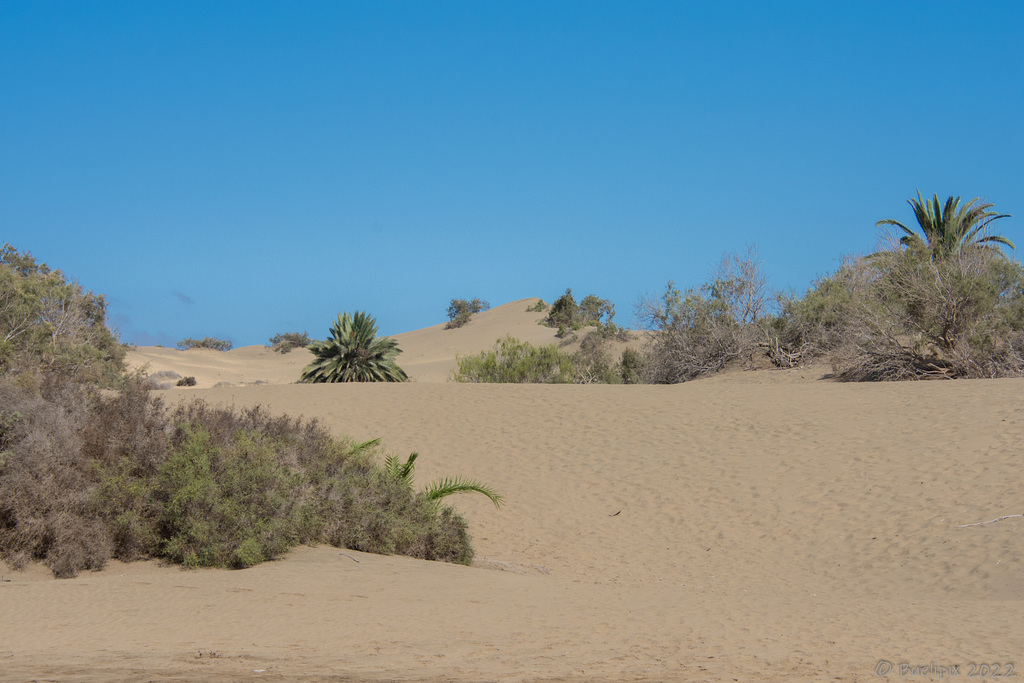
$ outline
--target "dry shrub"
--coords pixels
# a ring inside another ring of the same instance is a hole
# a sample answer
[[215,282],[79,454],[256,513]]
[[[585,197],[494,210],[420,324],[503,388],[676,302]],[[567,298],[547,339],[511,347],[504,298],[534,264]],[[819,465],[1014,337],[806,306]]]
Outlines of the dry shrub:
[[670,281],[660,300],[642,299],[637,308],[638,316],[652,332],[644,363],[643,376],[646,381],[654,383],[676,383],[690,380],[720,371],[736,359],[745,359],[748,366],[754,365],[755,357],[764,355],[768,321],[765,317],[769,299],[766,279],[761,272],[761,261],[752,245],[745,256],[726,255],[712,280],[696,290],[692,289],[682,292]]
[[370,552],[404,554],[420,558],[469,563],[473,557],[465,521],[452,509],[436,505],[384,471],[377,443],[358,444],[332,438],[323,425],[270,414],[259,408],[240,411],[218,408],[196,401],[168,410],[137,377],[117,392],[104,392],[54,376],[19,382],[10,376],[0,379],[0,557],[16,568],[28,561],[42,561],[59,577],[73,576],[83,569],[100,569],[111,556],[123,560],[158,556],[190,566],[245,567],[278,556],[297,543],[325,543]]
[[863,261],[861,266],[874,272],[870,287],[852,311],[849,336],[857,352],[845,362],[837,377],[847,381],[1018,376],[1024,373],[1024,269],[994,249],[975,247],[934,259],[908,250],[883,252]]
[[97,398],[96,392],[78,384],[64,384],[42,381],[40,394],[9,382],[0,383],[0,402],[3,425],[3,449],[0,453],[0,555],[12,566],[19,567],[29,560],[44,560],[57,577],[72,576],[81,568],[100,568],[110,555],[110,542],[103,525],[93,512],[91,502],[91,473],[87,462],[81,458],[82,434],[88,423],[90,407]]

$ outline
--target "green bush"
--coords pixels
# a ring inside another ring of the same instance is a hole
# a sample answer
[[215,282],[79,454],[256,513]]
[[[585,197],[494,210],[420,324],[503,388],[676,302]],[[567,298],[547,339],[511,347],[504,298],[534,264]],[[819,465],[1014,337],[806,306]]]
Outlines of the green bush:
[[556,337],[565,337],[570,331],[577,331],[586,326],[594,326],[600,328],[605,324],[615,329],[612,321],[615,314],[614,305],[609,301],[591,294],[584,298],[581,302],[577,303],[569,287],[564,294],[551,305],[545,324],[558,330]]
[[488,310],[491,306],[488,302],[475,298],[470,301],[459,299],[452,299],[448,308],[447,313],[449,317],[449,322],[445,324],[445,329],[451,329],[460,327],[466,324],[471,318],[473,314]]
[[229,340],[224,340],[212,337],[205,337],[202,339],[195,339],[189,338],[183,339],[177,342],[176,346],[179,350],[200,349],[211,349],[219,351],[227,351],[232,348],[232,344]]
[[0,372],[44,372],[61,373],[79,381],[100,383],[106,386],[114,386],[123,374],[126,348],[106,326],[106,302],[103,296],[84,291],[80,285],[68,281],[61,272],[38,262],[28,253],[22,254],[9,244],[4,244],[0,251]]
[[301,333],[295,332],[277,334],[269,340],[269,344],[274,352],[285,354],[296,348],[306,348],[312,341],[306,331]]
[[634,384],[641,383],[643,378],[643,369],[644,363],[643,354],[632,348],[627,348],[622,351],[620,362],[619,371],[622,383],[629,384]]
[[576,367],[571,357],[560,351],[553,345],[536,347],[507,335],[498,341],[493,349],[474,356],[457,357],[457,368],[453,373],[453,379],[458,382],[524,383],[572,383],[576,376]]

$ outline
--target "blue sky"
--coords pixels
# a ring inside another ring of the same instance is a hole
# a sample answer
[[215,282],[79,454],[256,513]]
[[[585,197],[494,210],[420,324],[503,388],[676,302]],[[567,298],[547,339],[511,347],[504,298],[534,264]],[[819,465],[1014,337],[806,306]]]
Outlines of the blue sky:
[[981,197],[1014,217],[997,222],[999,232],[1024,246],[1024,2],[342,2],[0,2],[0,242],[10,242],[107,297],[111,320],[127,343],[172,345],[184,337],[218,336],[240,345],[263,344],[277,332],[305,330],[322,339],[338,311],[369,310],[387,335],[442,323],[451,298],[483,298],[495,305],[536,295],[550,302],[568,288],[614,301],[619,324],[630,324],[638,297],[661,292],[669,279],[685,289],[707,280],[724,254],[756,244],[775,289],[804,291],[817,276],[833,271],[842,255],[872,251],[882,217],[914,221],[907,199],[916,193]]

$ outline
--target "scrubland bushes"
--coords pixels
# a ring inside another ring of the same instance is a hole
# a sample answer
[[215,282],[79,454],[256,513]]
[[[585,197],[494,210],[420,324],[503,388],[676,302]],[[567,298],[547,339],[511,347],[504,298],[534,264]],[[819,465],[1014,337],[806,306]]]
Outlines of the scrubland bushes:
[[648,328],[654,331],[639,373],[645,381],[656,383],[672,383],[686,381],[722,370],[732,361],[746,357],[750,361],[765,338],[765,315],[769,299],[767,283],[755,250],[750,247],[744,257],[733,255],[725,257],[713,279],[699,288],[681,291],[670,281],[660,300],[643,299],[638,305],[638,315]]
[[731,257],[711,282],[682,294],[670,282],[660,302],[642,301],[638,311],[653,332],[643,364],[643,378],[655,382],[683,381],[714,372],[740,360],[749,367],[765,361],[784,368],[814,360],[829,361],[836,379],[852,381],[1024,376],[1024,268],[1000,251],[1000,246],[1013,247],[1009,239],[983,231],[1001,216],[987,210],[992,206],[974,200],[961,208],[960,198],[910,200],[921,234],[892,219],[881,220],[878,225],[895,225],[904,233],[884,250],[866,257],[847,259],[834,274],[819,279],[803,296],[768,297],[756,255],[751,252],[744,258]]
[[[157,557],[188,566],[246,567],[277,556],[298,543],[325,543],[367,552],[390,553],[469,564],[473,556],[465,521],[451,508],[438,503],[435,489],[415,493],[408,478],[397,477],[382,464],[377,441],[359,444],[333,438],[321,424],[271,416],[258,408],[241,411],[218,408],[196,401],[169,408],[147,390],[151,384],[141,375],[124,375],[124,349],[105,325],[105,302],[8,245],[0,252],[0,556],[13,569],[35,560],[45,563],[57,577],[70,577],[85,569],[100,569],[111,557],[123,560]],[[468,490],[475,482],[455,479],[445,491]],[[359,329],[375,331],[370,318]],[[200,341],[186,346],[220,347]]]
[[278,334],[269,339],[269,345],[274,352],[285,354],[296,348],[306,348],[312,341],[306,331],[301,333],[295,332]]
[[220,351],[230,351],[233,345],[230,341],[207,336],[201,339],[186,338],[177,342],[176,346],[179,350],[200,349],[210,349]]
[[470,563],[472,551],[464,520],[453,509],[439,506],[378,465],[378,446],[336,440],[318,423],[271,416],[258,408],[238,412],[195,402],[168,409],[137,381],[110,395],[51,375],[28,383],[5,378],[0,387],[0,557],[16,568],[32,560],[45,562],[57,577],[73,576],[83,569],[100,569],[109,558],[128,560],[157,556],[189,566],[246,567],[279,556],[297,543],[324,543],[364,551]]
[[564,337],[572,331],[578,331],[587,326],[592,326],[602,330],[607,329],[613,332],[618,331],[613,322],[615,313],[614,304],[607,300],[599,298],[595,295],[588,295],[581,302],[577,303],[572,293],[571,288],[567,288],[566,292],[553,303],[548,310],[548,316],[543,320],[544,324],[558,329],[556,337]]
[[[457,358],[457,368],[452,374],[452,379],[457,382],[468,383],[554,383],[558,384],[617,383],[632,381],[636,375],[632,365],[627,368],[625,362],[617,365],[610,362],[600,342],[600,335],[590,335],[583,342],[579,351],[570,354],[563,351],[553,344],[537,347],[509,336],[499,339],[492,350]],[[631,363],[635,360],[630,355]]]

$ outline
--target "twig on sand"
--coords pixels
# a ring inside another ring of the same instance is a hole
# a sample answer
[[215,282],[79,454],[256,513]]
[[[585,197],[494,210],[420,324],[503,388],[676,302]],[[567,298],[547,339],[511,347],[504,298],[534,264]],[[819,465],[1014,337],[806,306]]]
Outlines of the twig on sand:
[[352,556],[345,553],[340,553],[338,554],[347,557],[357,563],[359,563],[359,560]]
[[1018,514],[1008,515],[996,518],[992,520],[977,523],[961,525],[956,528],[963,528],[983,525],[997,522],[1012,518],[1020,517],[1024,517],[1024,513]]

